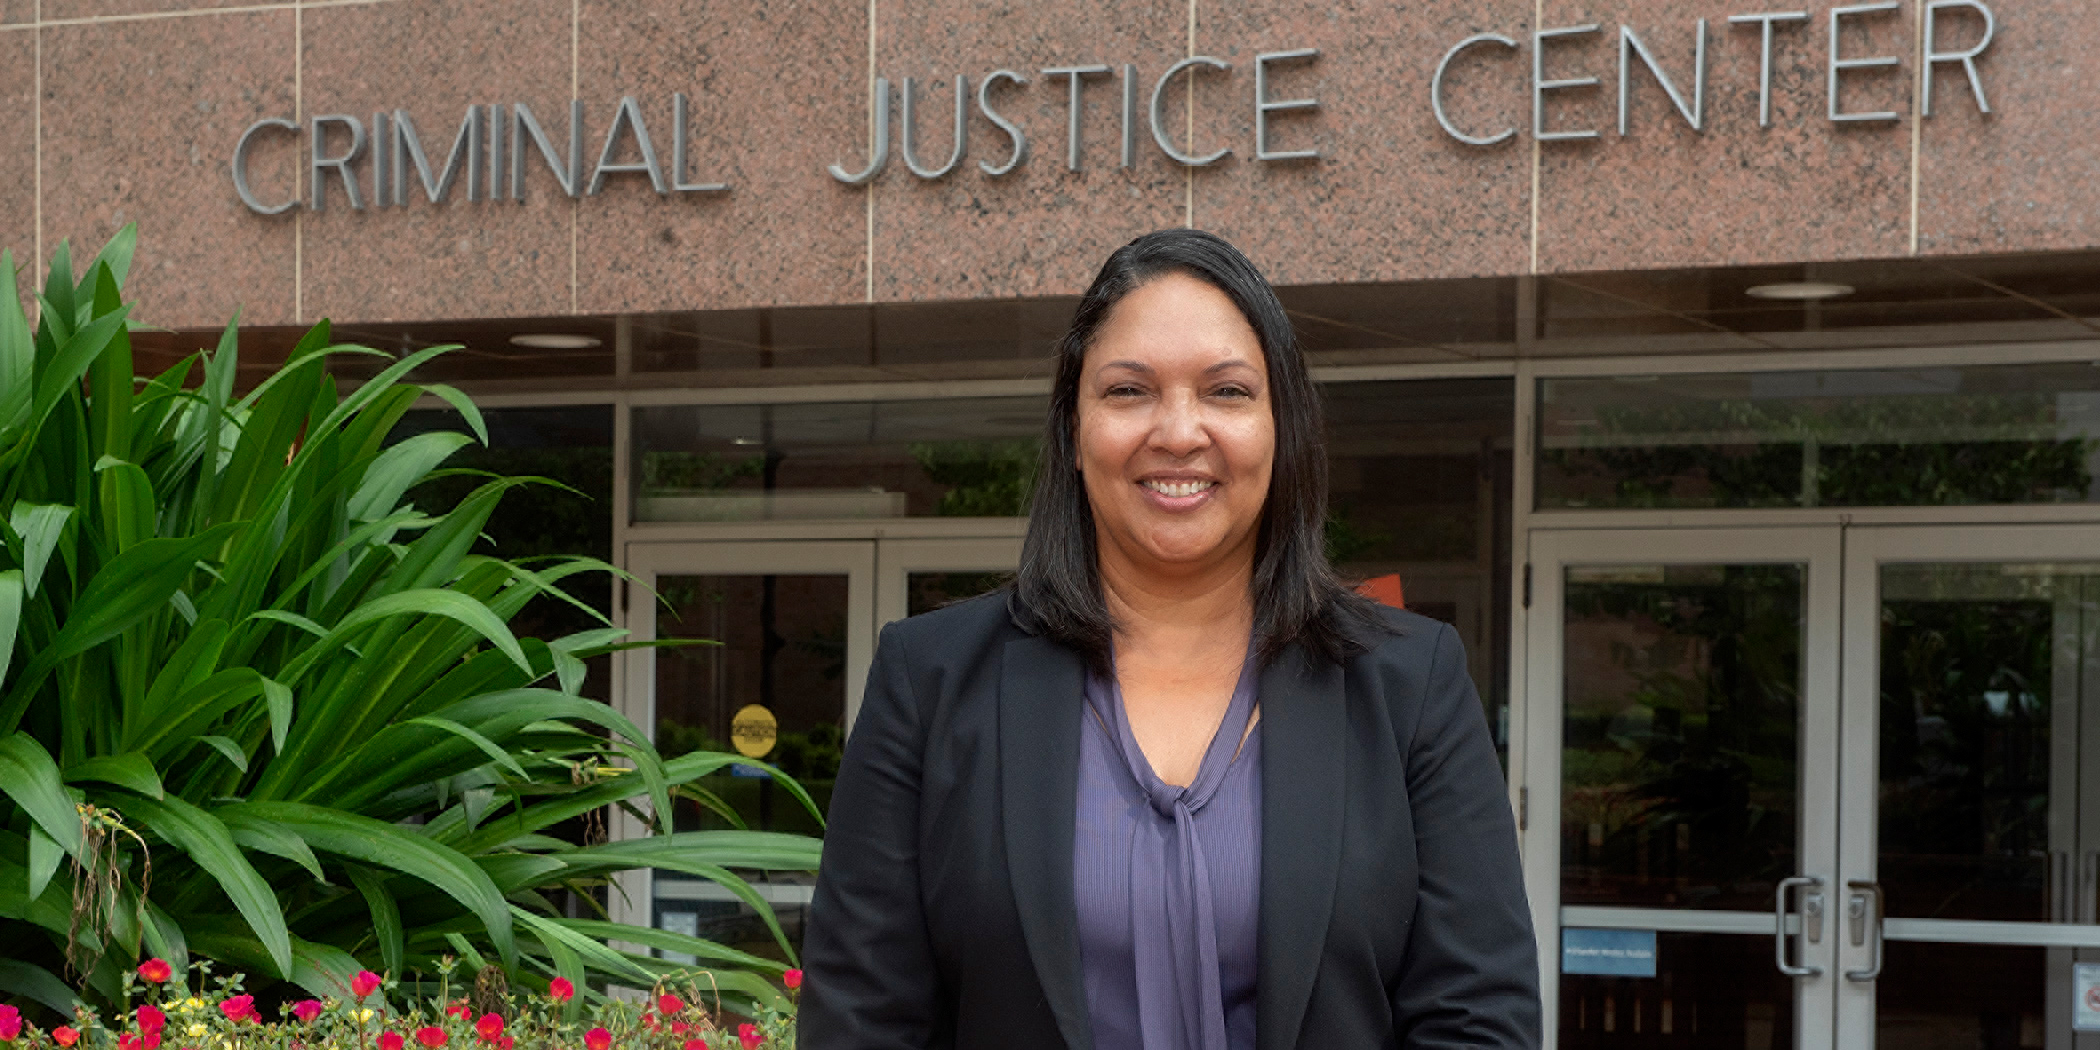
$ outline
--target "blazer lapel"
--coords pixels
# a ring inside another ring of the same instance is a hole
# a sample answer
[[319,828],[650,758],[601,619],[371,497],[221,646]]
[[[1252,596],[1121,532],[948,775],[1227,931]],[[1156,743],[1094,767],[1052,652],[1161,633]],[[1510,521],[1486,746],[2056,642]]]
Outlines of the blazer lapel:
[[1008,642],[1003,653],[999,710],[1000,788],[1008,866],[1018,912],[1031,959],[1067,1046],[1073,1050],[1091,1050],[1091,1030],[1085,1003],[1073,884],[1074,830],[1085,668],[1081,658],[1066,648],[1040,636]]
[[1341,856],[1345,790],[1344,767],[1347,715],[1341,668],[1325,661],[1313,662],[1295,645],[1275,659],[1261,674],[1262,791],[1261,895],[1258,941],[1257,1050],[1290,1050],[1295,1046],[1320,962],[1331,917]]

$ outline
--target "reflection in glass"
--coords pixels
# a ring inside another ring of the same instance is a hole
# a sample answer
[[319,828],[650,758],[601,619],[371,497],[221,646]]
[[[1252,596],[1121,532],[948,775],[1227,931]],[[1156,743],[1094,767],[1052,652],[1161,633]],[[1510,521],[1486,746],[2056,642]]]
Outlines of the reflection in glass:
[[1652,978],[1563,975],[1560,979],[1559,1045],[1567,1050],[1783,1050],[1795,1046],[1794,985],[1773,966],[1771,937],[1666,932],[1657,934],[1657,976]]
[[[732,724],[751,704],[766,708],[777,724],[776,743],[762,758],[796,778],[821,808],[827,807],[842,753],[846,695],[845,654],[849,578],[844,575],[717,575],[659,576],[658,638],[700,642],[655,651],[655,744],[666,759],[695,751],[733,752]],[[821,835],[821,826],[794,798],[754,767],[735,766],[694,783],[706,797],[675,796],[675,831],[743,828]],[[779,949],[757,914],[711,882],[659,873],[655,878],[657,922],[665,928],[684,930],[771,958]],[[793,941],[799,943],[808,875],[747,873],[763,893],[776,898],[775,912]]]
[[1012,572],[912,572],[907,575],[907,615],[916,615],[992,591],[1003,585],[1012,577]]
[[2070,890],[2085,855],[2100,843],[2077,843],[2079,780],[2100,757],[2080,755],[2080,719],[2100,726],[2100,695],[2080,691],[2100,659],[2100,565],[1932,564],[1884,566],[1881,576],[1879,869],[1890,915],[1915,918],[2046,921],[2081,918]]
[[[2050,1045],[2070,1045],[2047,1040],[2044,1019],[2050,968],[2069,969],[2069,952],[2036,947],[1926,943],[1895,941],[1885,945],[1884,970],[1876,986],[1876,1046],[1906,1050],[2037,1050]],[[2071,1020],[2066,1009],[2058,1028],[2067,1034]]]
[[796,519],[858,519],[930,516],[1009,517],[1025,515],[1046,408],[1040,396],[922,401],[649,407],[635,408],[635,521],[742,521]]
[[1795,565],[1675,565],[1569,569],[1566,582],[1562,852],[1563,903],[1769,910],[1776,881],[1794,872],[1798,805],[1797,732],[1802,676],[1803,568]]
[[1739,507],[2004,504],[2100,502],[2100,369],[2079,363],[1921,369],[1545,379],[1540,388],[1538,506],[1543,509],[1599,507]]

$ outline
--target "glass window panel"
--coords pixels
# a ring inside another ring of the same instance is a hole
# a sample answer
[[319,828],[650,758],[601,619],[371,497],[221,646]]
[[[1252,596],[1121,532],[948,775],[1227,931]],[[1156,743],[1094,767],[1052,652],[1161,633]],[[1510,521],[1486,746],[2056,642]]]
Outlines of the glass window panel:
[[1331,497],[1327,533],[1329,556],[1345,579],[1360,580],[1397,575],[1408,609],[1455,625],[1468,650],[1469,666],[1502,750],[1507,746],[1508,660],[1514,384],[1506,379],[1325,383]]
[[1881,574],[1879,871],[1890,914],[1898,917],[2030,921],[2088,920],[2074,890],[2100,840],[2079,846],[2080,784],[2100,771],[2100,757],[2081,753],[2080,726],[2100,726],[2100,586],[2100,563],[2086,564],[1928,564],[1884,566]]
[[1798,805],[1797,744],[1804,618],[1802,566],[1672,565],[1568,569],[1565,598],[1562,895],[1567,904],[1627,905],[1746,910],[1769,909],[1777,880],[1794,872]]
[[1047,404],[1042,396],[887,402],[649,407],[635,409],[635,521],[743,521],[797,519],[860,519],[932,516],[1007,517],[1024,515]]
[[1562,975],[1560,981],[1559,1045],[1567,1050],[1783,1050],[1795,1046],[1794,984],[1773,966],[1771,936],[1663,932],[1656,936],[1657,975],[1653,978]]
[[1540,509],[2022,504],[2100,502],[2100,367],[2079,363],[1849,371],[1556,378],[1541,381],[1537,502]]
[[1876,1046],[1904,1050],[2041,1050],[2045,1047],[2068,1047],[2071,1021],[2067,1003],[2054,1023],[2059,1038],[2048,1039],[2047,1006],[2049,980],[2053,970],[2068,987],[2071,951],[2037,947],[1952,944],[1895,941],[1885,944],[1884,969],[1876,985]]
[[912,572],[907,574],[907,616],[934,610],[955,602],[987,593],[1005,584],[1013,576],[1011,572],[996,571],[992,572]]

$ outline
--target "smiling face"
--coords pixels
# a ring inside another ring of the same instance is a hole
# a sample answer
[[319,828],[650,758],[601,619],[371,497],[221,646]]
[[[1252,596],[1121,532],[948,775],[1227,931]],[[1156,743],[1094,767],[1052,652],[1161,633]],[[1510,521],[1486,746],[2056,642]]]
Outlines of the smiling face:
[[1078,392],[1077,453],[1105,575],[1178,576],[1226,568],[1250,568],[1269,489],[1275,448],[1275,425],[1263,351],[1252,327],[1224,292],[1197,278],[1170,272],[1125,295],[1103,321],[1085,355]]

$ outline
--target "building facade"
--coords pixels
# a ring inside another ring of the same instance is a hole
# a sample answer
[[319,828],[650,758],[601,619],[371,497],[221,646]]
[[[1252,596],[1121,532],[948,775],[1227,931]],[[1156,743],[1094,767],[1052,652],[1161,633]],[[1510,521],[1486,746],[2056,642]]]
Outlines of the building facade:
[[[642,637],[715,640],[595,667],[589,687],[654,729],[664,751],[749,746],[826,796],[881,624],[993,586],[1016,562],[1055,339],[1096,266],[1145,230],[1195,224],[1235,241],[1277,282],[1329,399],[1332,556],[1354,577],[1397,576],[1406,604],[1462,631],[1519,816],[1554,1045],[1577,1047],[2100,1047],[2100,208],[2100,27],[2087,0],[1904,0],[1766,7],[1707,0],[1322,1],[640,0],[3,0],[0,43],[0,235],[19,263],[138,224],[141,359],[166,361],[209,345],[238,310],[243,372],[259,375],[313,323],[385,352],[461,344],[418,376],[473,393],[493,431],[475,464],[557,477],[574,489],[518,496],[496,530],[509,554],[594,553],[634,575],[586,596]],[[735,940],[752,917],[709,884],[634,885],[634,918]],[[796,801],[765,777],[721,777],[712,788],[753,826],[815,829]],[[761,883],[792,926],[808,879]],[[448,425],[437,403],[410,425]],[[345,357],[347,382],[379,366]]]

